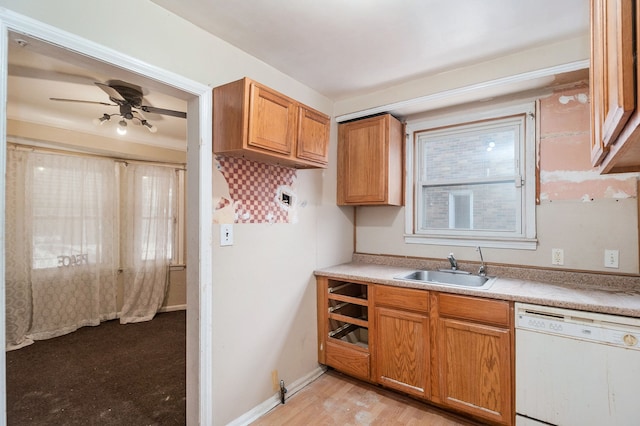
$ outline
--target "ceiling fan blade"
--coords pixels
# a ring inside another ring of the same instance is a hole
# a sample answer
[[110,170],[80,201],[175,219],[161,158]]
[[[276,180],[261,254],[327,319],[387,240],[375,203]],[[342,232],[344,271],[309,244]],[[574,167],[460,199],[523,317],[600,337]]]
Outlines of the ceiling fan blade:
[[79,100],[75,99],[55,98],[48,98],[53,101],[72,102],[81,103],[96,104],[108,106],[117,106],[114,104],[104,102],[94,101]]
[[126,102],[126,99],[116,90],[110,86],[106,84],[97,82],[94,83],[103,90],[109,97],[110,98]]
[[92,84],[96,81],[94,78],[78,75],[35,68],[13,64],[9,63],[8,66],[8,75],[12,76],[42,80],[79,84],[85,85],[88,84]]
[[143,105],[138,108],[145,112],[158,114],[172,116],[180,118],[186,118],[188,113],[184,112],[178,111],[160,108],[155,107],[151,106]]
[[142,112],[135,110],[132,109],[132,113],[133,115],[141,120],[146,120],[146,118],[142,113]]

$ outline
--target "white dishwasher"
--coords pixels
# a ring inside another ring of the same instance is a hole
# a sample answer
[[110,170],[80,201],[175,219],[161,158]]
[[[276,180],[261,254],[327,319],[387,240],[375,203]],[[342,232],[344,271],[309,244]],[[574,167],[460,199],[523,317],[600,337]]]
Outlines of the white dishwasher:
[[640,425],[640,319],[547,307],[521,303],[516,303],[516,426],[548,425],[613,426]]

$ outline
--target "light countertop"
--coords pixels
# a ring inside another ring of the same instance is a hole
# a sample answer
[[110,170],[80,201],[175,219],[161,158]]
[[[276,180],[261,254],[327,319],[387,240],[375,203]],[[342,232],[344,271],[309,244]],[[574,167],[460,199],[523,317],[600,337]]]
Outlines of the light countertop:
[[[527,303],[640,318],[640,277],[623,277],[619,279],[589,274],[575,273],[567,273],[560,279],[552,271],[548,274],[550,282],[539,280],[540,276],[544,277],[544,272],[536,271],[534,280],[528,277],[518,278],[503,276],[498,271],[494,272],[497,278],[489,289],[476,289],[468,287],[449,286],[401,280],[394,278],[422,268],[405,265],[383,264],[392,262],[381,261],[374,257],[374,263],[366,256],[358,258],[354,255],[354,261],[314,271],[316,275],[336,279],[357,281],[401,287],[413,288]],[[595,281],[602,284],[595,285],[590,281]],[[488,276],[495,275],[489,270]]]

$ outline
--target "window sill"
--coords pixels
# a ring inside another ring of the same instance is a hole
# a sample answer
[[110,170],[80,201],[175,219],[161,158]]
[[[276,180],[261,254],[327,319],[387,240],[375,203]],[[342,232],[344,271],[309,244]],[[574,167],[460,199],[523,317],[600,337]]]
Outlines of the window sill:
[[490,248],[518,249],[523,250],[535,250],[537,247],[537,239],[529,239],[525,238],[519,239],[508,239],[486,238],[477,237],[475,238],[467,238],[445,237],[441,236],[437,237],[424,235],[405,234],[404,238],[405,243],[412,244],[438,245],[461,246],[466,246],[473,247],[478,246]]

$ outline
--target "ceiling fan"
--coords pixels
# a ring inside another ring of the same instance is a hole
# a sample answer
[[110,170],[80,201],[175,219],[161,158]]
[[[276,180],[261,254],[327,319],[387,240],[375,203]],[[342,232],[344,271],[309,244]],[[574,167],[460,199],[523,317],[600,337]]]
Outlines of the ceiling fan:
[[102,116],[93,120],[96,124],[103,124],[114,116],[122,117],[119,122],[118,133],[123,135],[126,134],[127,121],[133,121],[134,123],[143,125],[152,133],[157,132],[157,127],[148,122],[142,113],[145,112],[171,116],[185,119],[188,115],[184,112],[160,108],[142,104],[143,100],[143,93],[141,87],[133,84],[118,80],[111,80],[104,83],[96,82],[94,83],[109,96],[109,100],[113,103],[72,99],[58,98],[50,98],[51,101],[74,102],[96,104],[108,106],[119,106],[119,112],[111,114],[104,113]]

